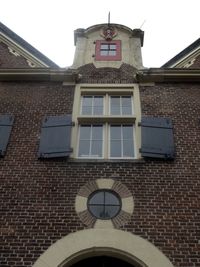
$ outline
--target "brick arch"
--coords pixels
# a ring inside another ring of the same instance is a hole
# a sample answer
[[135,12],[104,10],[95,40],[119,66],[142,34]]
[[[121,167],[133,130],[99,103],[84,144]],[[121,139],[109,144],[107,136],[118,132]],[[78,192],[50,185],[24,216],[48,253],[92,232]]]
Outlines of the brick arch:
[[165,255],[152,244],[144,239],[140,237],[124,231],[113,229],[87,229],[72,233],[59,240],[47,249],[39,258],[33,266],[34,267],[68,267],[72,264],[84,258],[100,255],[116,256],[129,262],[136,266],[141,267],[173,267],[173,266]]

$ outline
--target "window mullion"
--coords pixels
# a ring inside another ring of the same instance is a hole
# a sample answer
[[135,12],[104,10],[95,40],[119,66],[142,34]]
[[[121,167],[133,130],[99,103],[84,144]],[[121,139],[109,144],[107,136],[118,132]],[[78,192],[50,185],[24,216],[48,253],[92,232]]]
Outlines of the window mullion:
[[123,146],[123,125],[121,125],[121,157],[125,156],[124,155],[123,149],[124,151]]
[[119,105],[120,113],[120,117],[122,114],[122,110],[121,103],[122,105],[121,101],[122,102],[121,100],[121,95],[119,98]]
[[92,153],[92,135],[93,125],[91,125],[90,136],[90,145],[89,152],[89,156],[93,155],[92,154],[91,151]]
[[92,114],[90,115],[94,115],[94,96],[92,96]]

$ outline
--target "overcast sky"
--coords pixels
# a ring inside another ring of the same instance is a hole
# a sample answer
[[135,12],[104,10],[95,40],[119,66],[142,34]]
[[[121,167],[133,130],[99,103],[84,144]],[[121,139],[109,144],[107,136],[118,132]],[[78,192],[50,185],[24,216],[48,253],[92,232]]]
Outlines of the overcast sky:
[[144,45],[142,49],[144,67],[159,67],[200,37],[200,0],[100,0],[102,1],[91,0],[0,0],[0,21],[60,66],[63,67],[72,65],[74,50],[74,40],[73,31],[78,28],[86,28],[92,25],[107,22],[109,10],[111,13],[111,23],[115,23],[122,24],[131,28],[140,28],[145,31],[144,41]]

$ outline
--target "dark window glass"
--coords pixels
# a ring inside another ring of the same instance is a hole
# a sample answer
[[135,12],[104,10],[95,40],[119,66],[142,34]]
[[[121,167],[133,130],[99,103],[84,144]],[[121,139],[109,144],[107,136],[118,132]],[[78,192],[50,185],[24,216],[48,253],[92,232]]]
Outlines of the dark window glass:
[[80,267],[84,266],[89,267],[132,267],[136,266],[118,258],[114,258],[109,256],[95,256],[97,257],[87,258],[82,260],[72,265],[71,267]]
[[121,208],[121,201],[119,197],[115,192],[107,190],[98,190],[91,194],[91,195],[88,200],[88,208],[91,214],[97,218],[100,219],[110,219],[116,216],[119,212]]

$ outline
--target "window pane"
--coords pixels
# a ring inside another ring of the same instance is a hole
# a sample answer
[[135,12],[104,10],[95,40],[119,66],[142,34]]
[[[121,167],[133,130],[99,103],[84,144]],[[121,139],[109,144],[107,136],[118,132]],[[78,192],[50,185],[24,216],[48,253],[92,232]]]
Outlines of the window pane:
[[131,106],[131,96],[122,96],[122,106]]
[[82,106],[82,113],[80,114],[85,115],[92,115],[92,106]]
[[83,96],[82,99],[82,106],[92,106],[92,96]]
[[80,140],[79,145],[79,151],[78,156],[81,157],[85,157],[89,156],[90,142],[91,141]]
[[107,44],[101,44],[101,50],[108,50],[109,45]]
[[89,115],[92,114],[92,96],[83,96],[82,99],[82,110],[81,114],[85,115]]
[[132,113],[132,109],[133,108],[129,107],[122,106],[122,115],[131,115]]
[[123,157],[134,157],[134,149],[133,140],[124,140],[123,143]]
[[116,55],[116,51],[114,50],[110,50],[109,52],[108,50],[108,55],[113,56],[114,56]]
[[110,114],[113,115],[120,115],[120,106],[111,106]]
[[101,56],[107,56],[108,55],[108,51],[106,50],[101,50],[100,53]]
[[110,144],[110,156],[113,157],[121,157],[121,141],[112,141],[111,139]]
[[91,152],[91,156],[94,157],[102,157],[102,141],[92,141]]
[[85,140],[90,140],[90,138],[91,126],[89,125],[83,125],[81,126],[80,127],[80,140],[87,139]]
[[131,115],[132,113],[132,107],[131,100],[131,96],[124,96],[121,98],[122,104],[122,115]]
[[107,218],[111,218],[115,217],[118,213],[120,209],[120,206],[105,206],[105,220]]
[[112,192],[112,194],[109,192],[105,192],[105,205],[120,205],[119,200],[116,195],[115,196]]
[[133,137],[133,126],[131,125],[129,126],[123,126],[122,130],[123,132],[123,139],[131,139],[132,141]]
[[105,217],[104,210],[104,206],[90,206],[90,209],[89,209],[91,212],[95,217],[104,219]]
[[95,96],[94,99],[94,106],[103,106],[103,96]]
[[95,95],[94,100],[93,107],[94,105],[93,114],[96,115],[102,115],[103,113],[103,96],[96,96]]
[[102,204],[103,206],[104,202],[104,192],[102,191],[100,192],[96,192],[89,200],[89,205],[91,204],[95,205],[93,204],[98,204],[98,205]]
[[116,50],[116,44],[110,44],[110,50]]
[[110,99],[110,111],[111,115],[120,115],[120,97],[118,96],[111,96]]
[[110,139],[113,140],[114,139],[121,140],[121,126],[113,125],[111,125],[110,128]]
[[100,107],[99,105],[98,107],[94,107],[93,111],[93,115],[103,115],[103,106]]
[[103,138],[102,139],[103,135],[103,126],[101,125],[96,125],[92,127],[92,140],[102,140]]
[[110,97],[111,99],[111,107],[112,105],[119,106],[120,106],[120,96],[112,96]]

